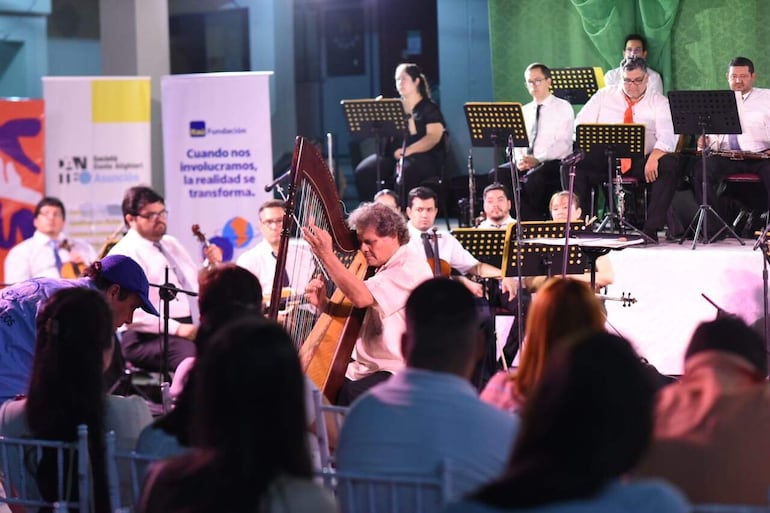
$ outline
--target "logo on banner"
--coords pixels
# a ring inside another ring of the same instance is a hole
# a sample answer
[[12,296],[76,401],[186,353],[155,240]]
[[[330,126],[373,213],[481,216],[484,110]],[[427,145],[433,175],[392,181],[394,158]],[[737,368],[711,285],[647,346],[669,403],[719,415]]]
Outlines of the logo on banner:
[[189,133],[191,137],[205,137],[206,133],[206,126],[205,121],[191,121],[189,125]]
[[58,165],[59,171],[58,175],[60,184],[68,184],[76,182],[84,183],[89,183],[91,180],[91,176],[88,170],[87,156],[73,156],[71,157],[63,158],[58,160]]

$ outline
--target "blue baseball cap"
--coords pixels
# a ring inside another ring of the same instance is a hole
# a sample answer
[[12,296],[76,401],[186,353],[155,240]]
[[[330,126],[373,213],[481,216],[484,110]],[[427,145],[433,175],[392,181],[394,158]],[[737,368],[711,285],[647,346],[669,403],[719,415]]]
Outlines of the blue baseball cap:
[[149,285],[148,280],[142,268],[134,260],[127,256],[123,255],[110,255],[105,257],[101,261],[101,276],[105,279],[113,283],[118,285],[123,289],[136,294],[140,299],[142,303],[142,309],[146,312],[159,317],[159,313],[148,298]]

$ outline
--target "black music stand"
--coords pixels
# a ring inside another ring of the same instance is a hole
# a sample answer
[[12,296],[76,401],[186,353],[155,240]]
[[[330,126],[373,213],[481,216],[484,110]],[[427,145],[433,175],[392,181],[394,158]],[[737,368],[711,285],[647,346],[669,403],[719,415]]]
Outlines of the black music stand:
[[502,267],[506,230],[502,229],[457,228],[451,232],[461,245],[479,261],[500,268]]
[[341,103],[349,132],[354,140],[360,140],[370,137],[375,137],[377,148],[376,172],[377,188],[378,192],[384,188],[381,172],[381,155],[384,150],[383,141],[390,137],[405,137],[408,117],[405,113],[401,99],[361,99],[357,100],[342,100]]
[[551,69],[551,91],[554,96],[564,99],[574,105],[578,105],[585,104],[597,90],[604,86],[603,70],[599,67],[579,67],[577,68],[555,68]]
[[[506,235],[502,269],[504,276],[513,276],[516,272],[516,267],[521,265],[521,276],[552,276],[554,267],[561,264],[563,260],[564,245],[540,244],[536,242],[529,242],[533,239],[556,239],[565,237],[566,223],[558,221],[528,221],[521,223],[522,229],[522,244],[520,248],[513,234],[513,225],[509,225]],[[585,259],[579,246],[570,245],[569,250],[566,274],[583,274],[587,267]],[[570,232],[575,233],[586,230],[586,226],[582,221],[570,222]]]
[[[512,138],[514,147],[528,147],[529,143],[521,104],[512,102],[469,102],[464,104],[464,108],[472,146],[485,147],[494,147],[496,161],[501,149],[508,143],[509,138]],[[498,168],[496,163],[494,181],[498,184]]]
[[[645,124],[582,124],[577,126],[576,133],[576,141],[579,148],[587,153],[598,152],[606,154],[608,171],[607,192],[608,210],[596,231],[603,231],[612,221],[620,234],[626,233],[626,229],[639,234],[649,242],[654,242],[652,238],[645,234],[641,230],[625,220],[624,216],[617,213],[615,209],[615,203],[622,191],[622,177],[617,165],[616,158],[643,158],[645,147]],[[613,193],[613,188],[617,190],[617,195]]]
[[[674,130],[678,134],[699,134],[704,142],[707,133],[716,134],[738,134],[742,133],[737,107],[735,92],[730,90],[708,90],[704,91],[670,91],[668,95]],[[708,148],[704,146],[701,158],[702,186],[702,203],[678,243],[682,244],[686,236],[695,225],[692,249],[696,247],[699,236],[703,234],[703,244],[709,244],[725,230],[743,245],[745,244],[736,233],[716,212],[708,203],[706,161],[708,157]],[[721,224],[721,228],[710,239],[708,235],[708,213],[712,214]]]

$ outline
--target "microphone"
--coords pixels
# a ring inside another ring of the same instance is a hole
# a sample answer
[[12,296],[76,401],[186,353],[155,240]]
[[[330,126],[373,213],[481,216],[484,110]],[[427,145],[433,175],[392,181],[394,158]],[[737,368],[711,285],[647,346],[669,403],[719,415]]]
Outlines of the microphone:
[[281,175],[270,183],[264,187],[265,192],[271,192],[278,184],[289,176],[291,172],[291,168],[289,168]]
[[581,161],[585,158],[585,151],[581,150],[577,150],[579,151],[574,152],[561,160],[561,165],[574,165]]
[[509,159],[513,156],[513,138],[512,134],[509,134],[508,139],[508,141],[506,149],[506,153]]

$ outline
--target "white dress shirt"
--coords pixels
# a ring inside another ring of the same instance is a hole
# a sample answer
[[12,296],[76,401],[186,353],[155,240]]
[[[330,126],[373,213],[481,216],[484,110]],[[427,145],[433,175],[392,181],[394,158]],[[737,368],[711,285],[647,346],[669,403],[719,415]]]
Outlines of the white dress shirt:
[[[649,154],[653,149],[658,149],[664,152],[672,152],[676,149],[677,137],[674,133],[668,99],[660,94],[650,92],[649,88],[643,98],[632,106],[634,123],[645,125],[645,155]],[[583,124],[622,124],[627,106],[626,96],[622,88],[606,87],[598,90],[585,105],[578,114],[575,121],[576,126]]]
[[[463,274],[467,273],[480,262],[468,252],[453,235],[445,231],[437,230],[439,255],[440,259],[444,260],[453,268]],[[407,224],[410,236],[409,246],[413,248],[415,252],[428,258],[425,249],[422,237],[422,233],[427,233],[432,234],[432,230],[423,232],[414,227],[410,221]]]
[[499,223],[494,222],[488,218],[483,221],[479,224],[477,228],[482,229],[506,229],[509,224],[515,223],[515,219],[509,215],[506,219]]
[[[533,149],[533,156],[540,162],[555,160],[560,160],[572,153],[573,142],[572,135],[574,120],[574,111],[572,105],[567,101],[549,94],[547,98],[543,101],[537,126],[537,135]],[[522,107],[527,134],[530,144],[532,144],[532,133],[536,118],[537,102],[533,101]],[[517,160],[527,155],[527,148],[516,148],[514,153]]]
[[[735,92],[742,133],[737,135],[738,142],[742,151],[760,152],[770,148],[770,89],[752,88],[747,95],[742,96],[740,92]],[[712,135],[710,136],[710,145],[712,149],[730,150],[728,136],[724,134]]]
[[[306,287],[316,271],[316,264],[309,246],[305,241],[298,239],[290,239],[287,247],[286,270],[289,277],[289,286],[293,288],[295,293],[304,293]],[[237,265],[248,270],[258,278],[264,295],[271,294],[276,268],[276,258],[271,247],[265,239],[239,256],[237,260]]]
[[[52,239],[39,231],[35,231],[32,237],[21,242],[12,248],[6,256],[4,280],[8,283],[16,283],[36,277],[61,278],[50,242],[55,240],[57,245],[59,257],[63,264],[71,261],[71,252],[76,252],[82,257],[86,266],[93,262],[96,258],[96,251],[90,244],[77,239],[69,238],[62,232],[56,239]],[[60,246],[65,239],[72,250],[65,249]]]
[[[649,68],[647,70],[648,75],[647,90],[650,92],[654,92],[663,95],[663,84],[661,75],[653,69]],[[606,87],[622,87],[622,71],[620,67],[613,69],[606,72],[604,76],[604,82]]]

